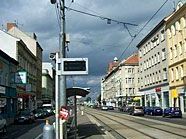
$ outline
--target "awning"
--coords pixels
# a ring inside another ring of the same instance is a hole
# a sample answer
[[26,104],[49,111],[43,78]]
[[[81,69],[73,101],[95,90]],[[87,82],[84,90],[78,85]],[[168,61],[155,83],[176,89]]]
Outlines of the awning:
[[66,91],[66,97],[76,96],[74,95],[79,96],[80,96],[84,97],[90,93],[88,89],[78,87],[74,87],[72,88],[67,88]]
[[141,99],[141,97],[134,97],[133,100],[136,101]]

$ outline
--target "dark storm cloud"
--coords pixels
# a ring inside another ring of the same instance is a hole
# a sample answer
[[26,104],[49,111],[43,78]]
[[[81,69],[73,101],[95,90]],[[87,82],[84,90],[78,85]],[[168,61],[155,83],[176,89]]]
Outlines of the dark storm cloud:
[[[86,86],[86,85],[91,86],[92,85],[95,90],[99,90],[101,77],[106,73],[107,66],[109,62],[113,61],[114,57],[120,57],[122,52],[126,49],[131,39],[130,35],[122,25],[113,22],[109,25],[107,24],[107,20],[82,14],[71,11],[66,11],[66,30],[70,35],[69,53],[67,52],[68,57],[89,57],[89,75],[85,77],[77,77],[76,81],[80,80],[79,85]],[[59,26],[58,24],[54,5],[51,5],[49,0],[1,0],[0,7],[0,24],[5,26],[0,28],[5,28],[6,23],[16,21],[21,29],[27,32],[34,32],[37,34],[39,42],[43,49],[43,61],[51,61],[48,59],[49,53],[57,51],[59,48],[59,36]],[[71,3],[71,0],[66,0],[66,6],[82,11],[125,22],[133,23],[138,25],[137,27],[131,26],[127,26],[133,35],[137,33],[165,1],[166,0],[74,0],[74,3]],[[126,51],[122,57],[122,58],[126,58],[136,50],[136,45],[158,22],[172,11],[173,11],[173,0],[170,0],[159,12],[148,25],[140,34]]]

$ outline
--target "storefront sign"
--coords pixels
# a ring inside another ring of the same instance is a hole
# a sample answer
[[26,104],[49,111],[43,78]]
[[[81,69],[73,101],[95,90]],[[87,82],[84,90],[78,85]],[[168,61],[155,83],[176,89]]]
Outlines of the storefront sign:
[[20,71],[16,73],[15,76],[15,82],[18,84],[26,84],[27,78],[27,72],[25,71]]
[[160,88],[155,88],[155,92],[161,92],[161,88],[159,87]]
[[0,94],[5,94],[5,87],[0,86]]
[[172,98],[177,98],[178,97],[178,93],[176,89],[173,89],[171,93],[172,94]]

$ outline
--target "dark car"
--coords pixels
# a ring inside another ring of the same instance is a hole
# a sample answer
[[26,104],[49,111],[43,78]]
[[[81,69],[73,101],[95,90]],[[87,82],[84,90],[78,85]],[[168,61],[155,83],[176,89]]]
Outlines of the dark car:
[[41,119],[45,117],[44,114],[43,110],[41,109],[37,109],[33,111],[34,115],[36,119]]
[[167,107],[169,108],[165,108],[163,112],[163,117],[169,116],[170,117],[178,117],[182,118],[182,112],[179,107]]
[[150,115],[151,107],[145,106],[144,108],[143,106],[144,112],[144,114],[149,115]]
[[108,110],[114,110],[114,107],[112,106],[108,106]]
[[162,116],[163,112],[163,109],[160,107],[155,107],[157,106],[153,107],[149,107],[146,111],[145,113],[149,115],[156,116]]
[[144,110],[142,106],[132,106],[131,108],[130,106],[129,113],[131,115],[139,115],[144,116]]
[[31,123],[35,121],[34,113],[32,111],[26,110],[21,110],[23,111],[19,111],[14,120],[14,123]]

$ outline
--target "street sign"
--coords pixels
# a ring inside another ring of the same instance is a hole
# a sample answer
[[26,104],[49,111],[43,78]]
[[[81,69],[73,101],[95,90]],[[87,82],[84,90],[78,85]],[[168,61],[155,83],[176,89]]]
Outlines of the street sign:
[[88,58],[62,58],[62,75],[83,75],[88,74]]

